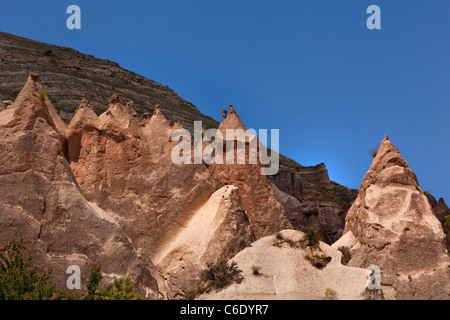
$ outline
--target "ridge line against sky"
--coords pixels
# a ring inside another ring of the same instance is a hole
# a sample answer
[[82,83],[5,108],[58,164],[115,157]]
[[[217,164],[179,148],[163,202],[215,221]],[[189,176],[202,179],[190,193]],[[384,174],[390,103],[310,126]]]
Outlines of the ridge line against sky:
[[[81,52],[119,63],[122,67],[170,87],[181,97],[197,106],[202,113],[220,121],[222,109],[232,102],[247,128],[280,129],[280,152],[303,165],[326,164],[331,179],[348,187],[357,189],[371,162],[369,149],[378,146],[387,133],[416,174],[423,189],[431,191],[434,196],[450,199],[450,173],[449,118],[450,44],[448,40],[450,28],[447,15],[450,5],[448,0],[436,0],[430,3],[416,0],[376,1],[285,1],[278,3],[271,1],[167,1],[163,2],[130,0],[125,4],[120,1],[74,1],[82,10],[82,30],[66,29],[66,9],[72,2],[51,0],[44,4],[28,1],[2,3],[2,11],[7,13],[0,22],[1,31],[46,43],[69,47]],[[382,30],[367,30],[367,6],[378,4],[382,12]],[[39,14],[39,23],[28,23],[34,19]]]

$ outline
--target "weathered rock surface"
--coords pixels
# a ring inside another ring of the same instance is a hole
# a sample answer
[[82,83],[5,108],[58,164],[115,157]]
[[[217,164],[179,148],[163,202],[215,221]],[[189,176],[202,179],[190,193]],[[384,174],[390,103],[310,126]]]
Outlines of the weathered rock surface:
[[210,198],[193,216],[182,230],[172,239],[166,243],[164,248],[159,252],[154,261],[158,268],[163,272],[164,286],[168,287],[167,292],[175,293],[167,297],[176,298],[181,294],[186,294],[194,288],[201,272],[208,262],[214,262],[224,259],[228,260],[255,240],[245,211],[241,203],[238,189],[233,186],[224,186],[213,194]]
[[268,176],[268,178],[274,188],[275,194],[285,210],[290,222],[294,228],[301,231],[305,231],[312,227],[318,230],[322,241],[331,244],[341,237],[343,233],[345,222],[345,215],[351,204],[356,197],[358,191],[345,188],[329,180],[328,173],[324,163],[314,167],[304,167],[298,164],[286,164],[286,160],[282,158],[279,172],[273,176]]
[[[235,146],[235,150],[228,150],[228,152],[234,152],[234,164],[226,164],[227,153],[224,152],[223,164],[214,163],[208,167],[209,171],[214,179],[219,188],[228,185],[233,185],[238,187],[241,195],[242,203],[248,215],[252,229],[258,239],[284,229],[288,229],[292,227],[286,216],[284,209],[278,200],[266,176],[261,174],[261,170],[262,166],[259,161],[255,164],[251,164],[249,160],[249,138],[246,138],[245,164],[239,164],[237,161],[236,143]],[[227,139],[226,134],[227,129],[239,129],[246,130],[245,126],[232,106],[228,115],[219,127],[225,140]],[[227,144],[224,140],[224,149]],[[232,136],[228,138],[233,140]],[[237,144],[237,139],[234,139]]]
[[[23,236],[24,244],[30,251],[36,264],[43,269],[53,268],[52,280],[56,283],[58,289],[65,289],[68,276],[65,272],[70,265],[77,265],[81,268],[82,288],[84,288],[91,269],[97,264],[101,264],[107,280],[111,281],[113,277],[124,277],[129,273],[134,280],[139,293],[155,298],[158,292],[157,284],[150,272],[151,265],[143,260],[117,221],[113,217],[85,199],[63,155],[60,136],[57,131],[57,123],[46,102],[41,100],[36,94],[30,93],[28,97],[22,96],[13,109],[13,114],[6,123],[1,123],[0,148],[0,248],[6,247],[13,239],[19,240]],[[5,110],[1,115],[11,110]],[[87,293],[82,291],[77,294]]]
[[[221,300],[225,299],[262,300],[284,299],[295,300],[306,299],[310,300],[337,299],[341,300],[350,299],[367,299],[365,293],[370,272],[364,269],[345,266],[341,264],[342,253],[322,242],[320,243],[320,247],[326,256],[332,259],[322,270],[315,267],[304,257],[309,253],[310,248],[292,247],[285,243],[280,246],[274,246],[275,236],[271,235],[258,240],[237,254],[230,262],[234,261],[242,271],[243,279],[241,283],[234,283],[222,290],[217,292],[213,291],[198,298],[201,299]],[[295,241],[301,241],[305,235],[301,232],[294,230],[285,230],[281,232],[283,238]],[[259,275],[253,274],[253,266],[259,267]]]
[[[345,233],[352,233],[355,239],[346,246],[351,247],[353,256],[348,265],[366,268],[370,265],[378,265],[381,269],[381,283],[384,294],[387,299],[450,299],[450,278],[449,257],[442,225],[433,212],[428,200],[419,186],[416,176],[402,157],[396,147],[385,137],[371,166],[363,180],[356,200],[348,212],[346,219]],[[353,238],[345,235],[347,239]]]

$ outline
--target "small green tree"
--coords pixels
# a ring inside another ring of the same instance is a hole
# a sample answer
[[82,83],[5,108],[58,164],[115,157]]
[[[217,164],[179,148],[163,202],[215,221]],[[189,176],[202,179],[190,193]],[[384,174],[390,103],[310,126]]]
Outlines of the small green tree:
[[320,235],[318,234],[318,230],[314,229],[315,228],[310,227],[307,232],[304,236],[304,241],[308,242],[307,243],[307,245],[311,246],[318,245],[319,243]]
[[88,294],[82,299],[87,300],[140,300],[143,298],[134,292],[134,283],[132,279],[129,275],[124,279],[114,279],[114,283],[108,286],[105,291],[100,291],[99,288],[100,282],[102,281],[103,277],[101,273],[101,266],[97,265],[92,271],[87,283]]
[[125,279],[114,279],[114,284],[109,285],[105,291],[101,295],[101,300],[140,300],[142,299],[139,295],[134,292],[134,282],[128,274]]
[[20,242],[13,241],[5,248],[0,253],[0,300],[50,300],[56,292],[55,285],[50,281],[51,269],[40,276],[38,272],[38,267],[33,264],[31,254],[28,254],[24,261],[24,256],[26,253],[26,249],[23,244],[23,240],[21,237]]
[[445,221],[445,225],[450,225],[450,215],[448,216],[446,216],[445,219],[446,223]]

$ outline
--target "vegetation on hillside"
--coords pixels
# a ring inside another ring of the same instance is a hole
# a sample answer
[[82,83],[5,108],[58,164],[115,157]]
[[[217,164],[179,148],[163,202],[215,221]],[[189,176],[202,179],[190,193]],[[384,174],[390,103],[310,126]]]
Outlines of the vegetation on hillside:
[[50,279],[53,270],[40,273],[37,266],[33,264],[31,255],[23,244],[23,238],[19,242],[13,241],[6,247],[0,251],[0,300],[81,300],[139,300],[143,298],[134,292],[134,285],[133,281],[129,275],[124,279],[116,279],[103,291],[99,290],[99,285],[103,278],[100,265],[96,266],[92,271],[87,284],[88,295],[81,297],[72,292],[62,291],[57,291],[55,285]]

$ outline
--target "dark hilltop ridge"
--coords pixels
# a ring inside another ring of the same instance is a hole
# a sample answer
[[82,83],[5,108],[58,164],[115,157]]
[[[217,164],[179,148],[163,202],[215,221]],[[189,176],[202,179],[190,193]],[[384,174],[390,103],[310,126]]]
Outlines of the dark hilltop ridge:
[[43,85],[48,92],[49,97],[55,105],[62,119],[68,123],[74,115],[81,97],[86,94],[95,112],[100,114],[107,110],[107,101],[113,94],[117,94],[128,100],[133,100],[138,113],[148,112],[153,113],[155,105],[159,104],[169,120],[179,119],[183,126],[189,129],[192,125],[192,119],[200,121],[212,128],[218,127],[219,123],[209,117],[204,115],[191,103],[181,98],[170,88],[161,84],[120,67],[117,63],[80,53],[74,49],[47,44],[0,32],[0,96],[4,100],[13,101],[20,91],[30,72],[39,74]]

